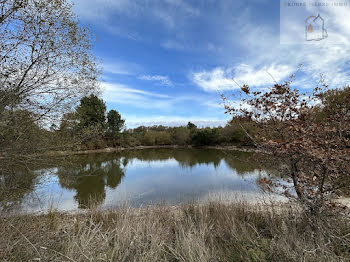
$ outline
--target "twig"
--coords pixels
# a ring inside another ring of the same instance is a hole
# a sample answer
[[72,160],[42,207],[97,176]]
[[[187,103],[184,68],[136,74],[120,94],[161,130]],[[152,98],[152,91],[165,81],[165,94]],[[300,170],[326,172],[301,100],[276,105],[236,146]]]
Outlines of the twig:
[[60,252],[50,248],[46,247],[40,247],[45,250],[48,249],[56,253],[69,260],[70,261],[74,262],[76,261],[71,258],[65,255]]
[[265,69],[266,72],[272,79],[275,83],[275,84],[279,84],[278,83],[271,73],[270,73],[266,70]]
[[21,234],[22,237],[23,235],[23,237],[34,249],[41,259],[41,255],[37,249],[31,241],[30,243],[30,240],[21,232],[14,226],[11,224],[9,225],[15,229],[15,230]]

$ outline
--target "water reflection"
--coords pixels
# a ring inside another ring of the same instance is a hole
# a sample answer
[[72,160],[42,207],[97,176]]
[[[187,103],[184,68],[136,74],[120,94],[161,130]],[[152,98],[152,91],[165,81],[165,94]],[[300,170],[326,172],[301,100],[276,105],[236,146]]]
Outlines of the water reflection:
[[[259,191],[255,182],[264,172],[259,171],[259,165],[254,160],[254,154],[243,152],[226,152],[218,150],[192,149],[146,149],[144,150],[130,150],[117,153],[81,155],[72,157],[56,165],[42,166],[31,173],[38,174],[27,181],[30,190],[18,195],[16,201],[12,198],[2,202],[1,206],[3,210],[16,207],[17,210],[38,211],[45,208],[48,204],[50,198],[58,202],[55,207],[61,210],[72,210],[86,208],[92,205],[113,206],[123,199],[136,206],[154,201],[164,200],[170,203],[176,203],[190,197],[202,197],[207,194],[221,190],[238,192],[242,191],[255,192]],[[17,172],[17,177],[23,177],[23,172]],[[37,197],[39,201],[32,201],[33,194]]]
[[[96,205],[101,204],[104,200],[106,195],[105,188],[106,186],[113,189],[117,187],[120,183],[125,174],[121,164],[121,158],[107,160],[105,158],[109,156],[94,155],[81,159],[71,166],[59,167],[57,171],[60,185],[64,188],[73,189],[77,192],[74,197],[78,203],[78,208],[84,208],[88,207],[92,204]],[[127,161],[123,160],[123,166],[127,166]]]
[[39,172],[31,172],[27,170],[29,169],[23,168],[16,168],[15,172],[7,172],[3,171],[0,175],[0,201],[2,209],[11,209],[16,206],[20,205],[21,201],[25,196],[27,194],[33,191],[35,186],[35,182]]

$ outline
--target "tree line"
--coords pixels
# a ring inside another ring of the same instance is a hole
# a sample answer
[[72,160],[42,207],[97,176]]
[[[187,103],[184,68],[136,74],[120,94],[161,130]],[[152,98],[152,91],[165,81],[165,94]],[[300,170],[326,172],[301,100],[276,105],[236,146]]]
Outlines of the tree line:
[[65,114],[61,120],[59,127],[55,125],[51,127],[51,131],[52,135],[59,137],[60,142],[65,140],[76,143],[74,145],[70,144],[76,150],[89,150],[120,146],[124,147],[145,146],[156,146],[175,145],[184,146],[191,145],[195,146],[224,145],[231,144],[243,146],[248,146],[252,144],[238,125],[233,122],[228,123],[225,127],[212,128],[208,127],[203,128],[199,128],[194,124],[190,122],[185,126],[171,127],[161,125],[148,127],[144,126],[140,126],[136,128],[128,129],[125,126],[125,121],[117,111],[113,109],[107,112],[105,102],[95,95],[92,94],[81,99],[80,103],[73,112]]

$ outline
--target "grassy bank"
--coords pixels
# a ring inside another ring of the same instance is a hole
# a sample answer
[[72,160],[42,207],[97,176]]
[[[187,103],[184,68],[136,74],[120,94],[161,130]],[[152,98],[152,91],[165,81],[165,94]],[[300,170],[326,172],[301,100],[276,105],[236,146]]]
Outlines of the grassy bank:
[[313,233],[308,225],[307,220],[292,207],[264,207],[250,206],[246,204],[234,204],[226,205],[215,203],[201,205],[187,205],[179,207],[158,207],[139,209],[124,208],[111,211],[90,210],[85,214],[63,214],[52,212],[44,215],[34,216],[27,215],[3,218],[0,223],[0,261],[27,261],[35,259],[42,261],[350,261],[350,223],[346,219],[338,217],[328,218],[327,222],[320,222],[318,233]]

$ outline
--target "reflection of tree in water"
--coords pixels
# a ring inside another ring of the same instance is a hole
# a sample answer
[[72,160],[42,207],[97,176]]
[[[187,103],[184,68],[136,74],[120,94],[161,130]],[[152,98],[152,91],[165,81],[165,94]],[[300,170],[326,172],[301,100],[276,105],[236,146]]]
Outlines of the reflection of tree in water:
[[277,178],[278,173],[275,169],[271,168],[272,166],[268,164],[268,159],[267,155],[259,153],[252,153],[237,151],[235,151],[225,155],[225,161],[228,166],[236,171],[237,175],[243,177],[250,173],[256,172],[258,171],[256,180],[257,184],[261,189],[265,190],[264,183],[258,182],[262,179],[267,175],[271,178],[271,177]]
[[29,171],[26,169],[22,168],[18,168],[9,173],[4,171],[0,173],[0,201],[1,209],[5,211],[11,209],[16,206],[19,206],[23,199],[24,195],[28,194],[28,193],[32,192],[35,185],[35,179],[38,175],[34,172]]
[[232,151],[224,154],[224,158],[227,165],[234,170],[238,175],[243,176],[248,173],[251,173],[260,168],[259,164],[256,160],[256,154],[254,153],[238,151]]
[[25,196],[33,192],[35,186],[38,182],[38,177],[45,174],[49,171],[52,164],[51,159],[43,158],[27,165],[24,160],[22,165],[11,166],[11,165],[7,163],[1,163],[5,165],[8,164],[7,169],[0,169],[0,210],[7,211],[19,207],[23,200]]
[[183,167],[189,167],[191,168],[198,164],[213,165],[216,169],[219,165],[223,159],[229,167],[235,172],[240,175],[253,172],[260,167],[259,161],[256,161],[256,154],[238,151],[227,151],[211,149],[202,149],[204,148],[196,149],[181,148],[177,149],[156,149],[134,150],[125,151],[120,154],[128,160],[137,159],[143,161],[164,161],[170,159],[174,159]]
[[79,208],[88,208],[91,204],[98,205],[102,203],[106,197],[105,186],[112,188],[116,188],[120,184],[121,180],[124,176],[124,171],[122,167],[127,165],[127,160],[121,158],[116,154],[103,154],[97,155],[93,155],[81,156],[74,159],[70,165],[58,168],[57,174],[61,185],[63,187],[76,190],[75,198],[78,202]]
[[178,161],[181,166],[186,167],[192,167],[198,164],[212,164],[216,167],[218,166],[222,158],[222,157],[217,153],[221,151],[214,150],[198,149],[166,149],[154,149],[134,150],[130,150],[122,152],[122,156],[130,160],[137,159],[143,161],[165,161],[170,159],[174,159]]
[[143,161],[165,161],[170,159],[174,157],[174,151],[178,149],[169,149],[163,148],[165,149],[151,149],[131,150],[127,150],[122,152],[121,155],[127,159],[131,160],[133,159],[137,159]]
[[196,149],[183,149],[174,152],[174,157],[179,163],[182,167],[193,167],[198,164],[203,164],[208,165],[213,164],[215,168],[219,165],[223,157],[222,153],[218,150]]

